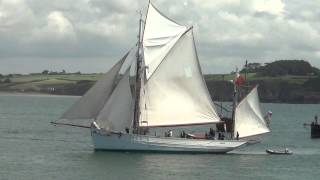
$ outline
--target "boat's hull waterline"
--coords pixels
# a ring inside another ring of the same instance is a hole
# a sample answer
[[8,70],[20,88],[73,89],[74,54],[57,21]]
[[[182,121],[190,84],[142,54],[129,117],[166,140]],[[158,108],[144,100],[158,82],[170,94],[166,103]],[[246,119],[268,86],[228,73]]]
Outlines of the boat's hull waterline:
[[125,151],[147,151],[162,152],[197,153],[225,153],[233,150],[247,143],[246,141],[236,140],[199,140],[182,138],[168,137],[158,137],[145,135],[127,134],[120,134],[108,133],[95,129],[91,129],[92,137],[95,150]]

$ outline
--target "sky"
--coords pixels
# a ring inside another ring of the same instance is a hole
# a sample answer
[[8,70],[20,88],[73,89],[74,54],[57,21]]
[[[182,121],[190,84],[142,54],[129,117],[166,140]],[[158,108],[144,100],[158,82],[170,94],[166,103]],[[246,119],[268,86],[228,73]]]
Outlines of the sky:
[[[87,73],[105,72],[131,48],[137,41],[139,10],[145,15],[148,1],[149,0],[5,0],[0,0],[0,74],[41,72],[45,69],[52,71],[61,71],[74,72],[79,71]],[[242,67],[246,61],[264,63],[284,59],[301,59],[309,61],[313,66],[320,68],[320,0],[305,1],[297,0],[166,0],[151,0],[154,5],[167,16],[184,25],[194,27],[194,34],[200,62],[203,72],[207,74],[228,73]]]

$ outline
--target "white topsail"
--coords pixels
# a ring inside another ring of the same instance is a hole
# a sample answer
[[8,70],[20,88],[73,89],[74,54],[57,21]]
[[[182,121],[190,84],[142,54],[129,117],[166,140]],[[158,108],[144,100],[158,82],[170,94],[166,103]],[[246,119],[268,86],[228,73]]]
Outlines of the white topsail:
[[[60,119],[72,120],[75,119],[92,119],[96,118],[96,117],[105,104],[115,86],[115,82],[117,78],[122,65],[129,53],[129,51],[125,56],[110,69],[101,79],[97,81],[93,87],[83,96],[67,111],[62,115]],[[72,123],[75,124],[79,124],[77,123]]]
[[270,131],[267,125],[261,112],[258,94],[257,87],[257,85],[238,105],[235,110],[235,121],[234,134],[236,135],[238,131],[240,139],[241,138],[251,136],[253,136],[266,133]]
[[105,128],[103,129],[119,132],[124,132],[126,128],[131,128],[132,124],[132,120],[133,116],[132,117],[133,109],[133,104],[131,92],[130,87],[129,78],[130,70],[128,69],[121,79],[116,87],[105,105],[99,114],[96,120],[96,121],[99,125],[100,128]]
[[150,77],[164,58],[180,37],[186,30],[187,28],[176,23],[163,16],[150,2],[149,4],[147,15],[143,37],[143,44],[144,60],[146,67],[146,78],[149,79]]
[[151,127],[162,126],[169,126],[190,125],[214,123],[219,122],[220,119],[216,112],[202,75],[193,38],[192,28],[188,29],[175,23],[163,16],[150,4],[148,11],[143,42],[144,58],[146,69],[146,77],[147,81],[142,84],[140,104],[140,126],[147,126]]

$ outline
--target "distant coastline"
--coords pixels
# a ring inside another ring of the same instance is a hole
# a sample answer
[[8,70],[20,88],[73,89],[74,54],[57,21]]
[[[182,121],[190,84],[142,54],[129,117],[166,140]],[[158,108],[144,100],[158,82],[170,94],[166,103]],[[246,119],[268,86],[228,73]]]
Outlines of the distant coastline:
[[[34,74],[30,75],[10,75],[10,82],[0,82],[0,93],[12,94],[20,95],[18,94],[37,95],[48,95],[81,96],[104,74],[55,74],[53,75]],[[306,76],[287,76],[269,77],[263,76],[259,77],[252,73],[248,73],[247,78],[246,85],[253,86],[259,84],[259,94],[261,102],[272,103],[312,104],[320,104],[320,91],[316,89],[312,89],[312,86],[307,86],[309,81],[318,79],[317,76],[312,75]],[[222,74],[218,75],[205,75],[204,77],[208,88],[211,95],[215,101],[231,101],[233,91],[233,87],[231,82],[235,75],[233,74]],[[310,84],[317,84],[317,80],[315,83]]]
[[[244,81],[241,86],[244,95],[254,86],[258,85],[259,95],[261,102],[272,103],[312,104],[320,104],[320,69],[312,66],[309,62],[302,60],[280,60],[263,64],[259,63],[247,63],[240,72]],[[64,69],[60,72],[54,72],[45,70],[40,73],[34,73],[26,75],[16,74],[0,75],[0,92],[20,93],[29,94],[81,96],[99,79],[104,75],[102,74],[82,74],[81,72],[67,73]],[[229,74],[209,74],[204,76],[209,92],[214,101],[232,101],[233,93],[233,83],[231,83],[238,74],[234,71]]]
[[63,96],[68,97],[80,97],[82,96],[72,95],[63,95],[51,94],[39,92],[14,92],[4,91],[0,91],[0,96],[35,96],[39,97],[37,96],[55,97],[59,97]]

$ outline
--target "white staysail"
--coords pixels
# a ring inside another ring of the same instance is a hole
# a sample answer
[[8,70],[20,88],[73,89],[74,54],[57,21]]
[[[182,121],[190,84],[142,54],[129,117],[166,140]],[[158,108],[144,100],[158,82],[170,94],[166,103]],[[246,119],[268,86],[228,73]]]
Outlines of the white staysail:
[[257,135],[266,133],[270,131],[267,125],[261,112],[258,94],[257,87],[257,85],[238,105],[235,110],[235,121],[234,132],[235,136],[239,132],[239,138],[240,138]]
[[117,132],[124,132],[126,128],[130,129],[132,125],[133,113],[133,103],[132,96],[130,88],[129,78],[130,70],[128,69],[121,79],[116,87],[105,105],[99,114],[96,120],[100,128]]
[[60,119],[65,119],[69,120],[78,119],[76,120],[83,119],[91,119],[95,118],[103,107],[110,95],[115,85],[115,81],[117,80],[118,76],[120,70],[122,65],[129,53],[129,51],[125,56],[110,69],[101,79],[96,82],[94,86],[89,89],[86,94],[79,99],[71,108],[62,115]]
[[174,46],[170,50],[150,78],[145,84],[142,91],[140,105],[141,116],[140,117],[140,126],[169,126],[190,125],[214,123],[219,122],[220,119],[215,110],[212,101],[201,73],[193,37],[192,29],[189,29],[182,35]]
[[143,37],[143,44],[144,60],[146,68],[146,78],[149,79],[150,77],[167,54],[181,36],[186,30],[187,28],[176,23],[164,16],[150,3],[149,4],[147,15]]

